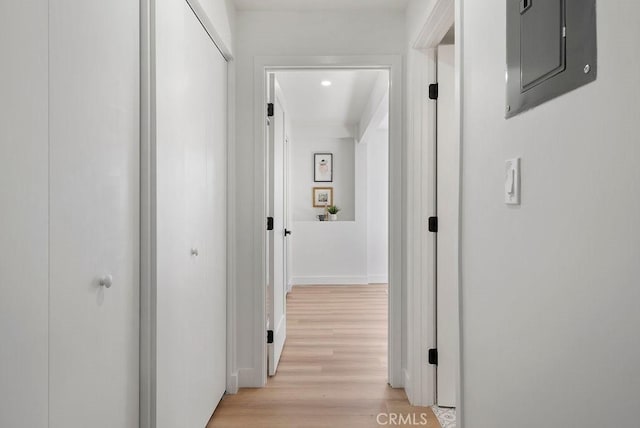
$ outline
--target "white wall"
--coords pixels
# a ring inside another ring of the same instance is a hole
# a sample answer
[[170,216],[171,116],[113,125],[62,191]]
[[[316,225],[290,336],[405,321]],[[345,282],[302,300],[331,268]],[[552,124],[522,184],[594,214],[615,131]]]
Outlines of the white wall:
[[[462,276],[463,417],[465,427],[539,427],[541,417],[555,426],[637,426],[640,419],[640,343],[638,339],[640,290],[640,230],[638,226],[640,169],[637,164],[640,157],[640,87],[638,83],[640,28],[637,24],[640,6],[636,1],[597,2],[598,64],[597,81],[505,121],[505,2],[501,0],[475,1],[463,1],[463,77]],[[503,175],[505,159],[522,156],[522,206],[508,208],[503,202]]]
[[[318,221],[294,221],[292,240],[292,285],[308,284],[364,284],[368,283],[367,262],[367,215],[366,211],[367,189],[367,147],[363,145],[355,145],[351,139],[353,154],[350,167],[354,178],[354,194],[355,218],[351,221],[322,222]],[[336,144],[346,144],[343,140]],[[308,161],[306,167],[311,168]]]
[[370,134],[369,140],[364,142],[367,150],[366,181],[366,189],[367,193],[366,204],[367,226],[367,274],[369,283],[386,283],[388,279],[388,217],[389,211],[388,176],[389,172],[388,153],[389,146],[388,141],[389,134],[387,129],[379,129]]
[[254,108],[253,87],[254,56],[281,55],[346,55],[401,54],[405,51],[404,14],[400,12],[344,12],[314,11],[310,12],[237,12],[236,57],[237,82],[236,133],[236,208],[236,258],[238,262],[235,281],[237,294],[237,366],[240,370],[239,381],[241,386],[258,386],[262,383],[255,374],[260,360],[260,349],[254,349],[253,314],[254,291],[256,287],[254,270],[260,263],[254,259],[254,212],[260,208],[254,206],[254,160],[253,117]]
[[[362,113],[357,126],[357,132],[356,141],[363,141],[367,136],[367,131],[373,129],[377,129],[379,123],[382,118],[378,116],[386,113],[388,117],[389,76],[388,73],[384,72],[379,75],[373,87],[369,96],[369,99]],[[371,126],[372,121],[378,122]]]
[[0,427],[46,427],[48,423],[48,146],[48,0],[26,2],[0,2],[0,54],[2,61],[0,78],[0,247]]
[[[354,180],[352,196],[354,216],[350,219],[339,212],[339,222],[323,222],[294,217],[292,241],[292,274],[291,283],[295,285],[314,284],[351,284],[384,283],[388,282],[388,161],[388,130],[378,129],[369,133],[370,137],[361,143],[355,145],[352,138],[348,138],[351,160],[346,155],[346,150],[336,149],[349,163],[344,167],[349,169]],[[310,189],[314,186],[310,162],[313,150],[309,150],[305,138],[299,139],[296,131],[292,147],[294,152],[302,152],[303,156],[294,156],[292,192],[295,206],[302,205],[298,213],[304,208],[313,216],[324,211],[318,208],[309,209],[311,202]],[[335,140],[333,146],[345,145],[347,141]],[[328,184],[338,189],[345,188],[336,182]],[[336,205],[347,206],[336,199]],[[307,176],[307,180],[303,180],[300,175]]]
[[[353,138],[339,138],[317,135],[304,136],[300,133],[300,137],[294,137],[290,139],[292,157],[291,158],[291,202],[293,210],[293,218],[294,222],[305,221],[317,221],[317,215],[325,212],[323,208],[315,208],[312,204],[312,188],[317,187],[333,187],[333,203],[340,208],[339,221],[354,221],[356,216],[355,195],[355,143]],[[314,182],[314,153],[333,153],[333,182]],[[294,128],[293,136],[298,136]]]
[[[291,284],[349,284],[384,283],[388,281],[388,142],[388,130],[380,129],[379,123],[371,124],[375,131],[368,131],[366,140],[358,144],[354,142],[353,135],[357,127],[334,126],[308,127],[294,127],[291,145],[292,151],[292,200],[293,206],[292,269]],[[324,209],[311,207],[311,189],[315,186],[334,186],[335,204],[343,209],[339,213],[339,223],[347,223],[335,226],[333,222],[319,222],[316,217]],[[313,183],[313,152],[334,152],[334,183]],[[388,86],[388,77],[385,73],[381,91],[375,91],[371,96],[373,106],[363,113],[363,128],[369,128],[372,111],[378,108]]]
[[340,284],[364,284],[368,283],[367,268],[367,244],[366,239],[362,239],[366,234],[366,224],[362,222],[296,222],[294,232],[296,236],[293,241],[292,262],[293,274],[292,285]]

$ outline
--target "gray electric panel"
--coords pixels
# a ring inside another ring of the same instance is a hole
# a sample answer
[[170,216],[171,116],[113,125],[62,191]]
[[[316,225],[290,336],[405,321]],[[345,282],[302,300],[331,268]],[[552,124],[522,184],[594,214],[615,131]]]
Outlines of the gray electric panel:
[[508,118],[595,80],[597,75],[596,0],[507,0],[507,93],[506,116]]

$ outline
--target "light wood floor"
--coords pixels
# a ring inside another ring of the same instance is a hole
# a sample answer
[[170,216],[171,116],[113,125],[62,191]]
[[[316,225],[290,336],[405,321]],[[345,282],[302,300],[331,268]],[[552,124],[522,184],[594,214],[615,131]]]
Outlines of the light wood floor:
[[[388,424],[384,426],[421,426],[431,428],[441,427],[430,409],[410,406],[403,390],[390,388],[387,383],[387,285],[365,285],[361,286],[317,286],[295,287],[287,299],[288,326],[286,343],[276,376],[269,378],[267,387],[259,389],[241,389],[238,394],[225,396],[207,427],[268,427],[341,428],[379,427],[376,417],[380,412],[409,416],[415,424]],[[381,416],[380,422],[387,423],[387,416]]]

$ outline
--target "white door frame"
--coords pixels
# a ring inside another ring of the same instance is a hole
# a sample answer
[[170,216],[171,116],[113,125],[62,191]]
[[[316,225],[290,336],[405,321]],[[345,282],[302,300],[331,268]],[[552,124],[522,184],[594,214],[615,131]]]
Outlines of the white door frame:
[[[456,123],[459,130],[460,160],[463,151],[462,114],[463,101],[462,92],[463,49],[462,44],[462,0],[436,0],[416,37],[408,54],[409,74],[408,90],[411,115],[408,122],[409,189],[409,224],[410,236],[420,236],[419,242],[413,244],[408,263],[409,267],[408,300],[408,369],[412,377],[407,382],[406,390],[410,400],[415,405],[433,405],[435,401],[435,368],[426,364],[426,350],[435,346],[435,265],[435,241],[433,235],[426,231],[426,220],[435,213],[435,193],[436,137],[435,126],[436,114],[435,103],[428,102],[428,82],[436,82],[437,47],[453,24],[455,31],[455,107]],[[462,385],[463,373],[461,365],[463,352],[462,341],[462,311],[459,310],[459,323],[460,353],[457,386],[457,426],[462,428]],[[459,245],[459,308],[462,308],[462,277],[460,273],[462,236],[459,223],[458,227]],[[460,205],[460,223],[462,218],[462,203]]]
[[265,385],[267,380],[266,354],[267,350],[265,325],[266,313],[266,290],[264,282],[267,270],[265,255],[266,243],[266,169],[265,130],[267,73],[280,70],[313,69],[389,69],[390,92],[389,137],[390,141],[389,160],[389,308],[389,334],[388,338],[389,368],[388,382],[393,387],[403,387],[402,367],[402,325],[402,243],[403,223],[402,202],[403,176],[402,165],[404,148],[403,133],[403,84],[402,57],[397,55],[384,56],[296,56],[256,57],[254,65],[254,133],[255,207],[261,207],[255,210],[254,227],[254,257],[256,264],[254,271],[254,315],[253,337],[255,353],[253,366],[257,368],[254,385]]

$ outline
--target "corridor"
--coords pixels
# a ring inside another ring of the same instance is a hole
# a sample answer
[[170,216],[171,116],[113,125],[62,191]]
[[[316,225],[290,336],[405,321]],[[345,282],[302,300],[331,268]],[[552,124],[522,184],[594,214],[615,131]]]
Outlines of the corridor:
[[353,285],[349,286],[296,286],[287,298],[288,329],[286,343],[276,376],[270,378],[265,389],[241,389],[237,395],[225,396],[207,427],[279,427],[348,427],[359,428],[390,425],[390,418],[409,420],[410,424],[392,424],[396,426],[424,426],[434,428],[440,427],[430,408],[409,406],[404,390],[390,388],[387,383],[387,285]]

